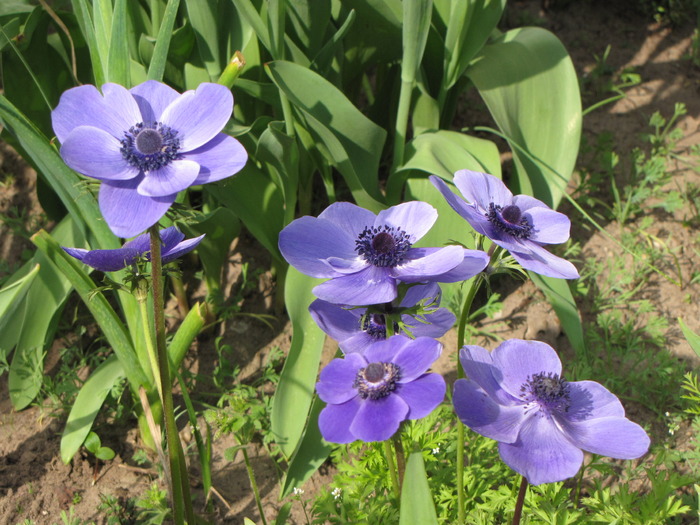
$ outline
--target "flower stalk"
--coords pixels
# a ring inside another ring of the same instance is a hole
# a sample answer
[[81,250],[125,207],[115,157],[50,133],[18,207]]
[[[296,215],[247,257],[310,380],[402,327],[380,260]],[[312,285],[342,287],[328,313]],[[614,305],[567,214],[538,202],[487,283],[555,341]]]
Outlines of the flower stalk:
[[512,525],[519,525],[520,523],[524,501],[525,496],[527,491],[528,482],[526,477],[522,476],[522,480],[520,486],[518,495],[514,511]]
[[161,241],[158,228],[154,226],[149,229],[150,238],[151,268],[154,314],[155,338],[160,384],[159,388],[162,398],[164,423],[166,431],[167,451],[171,475],[172,497],[171,504],[176,525],[187,523],[191,524],[195,523],[185,465],[180,463],[184,458],[174,417],[174,411],[168,357],[166,347],[166,337],[164,315],[164,300],[161,253]]
[[391,440],[383,440],[384,454],[386,459],[391,481],[393,491],[398,505],[400,501],[400,488],[397,471],[393,448],[391,445]]

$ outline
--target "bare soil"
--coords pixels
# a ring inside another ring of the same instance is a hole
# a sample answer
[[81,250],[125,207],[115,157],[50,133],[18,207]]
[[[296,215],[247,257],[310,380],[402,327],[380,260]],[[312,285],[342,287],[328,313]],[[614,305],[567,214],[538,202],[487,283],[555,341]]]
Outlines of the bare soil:
[[[657,23],[613,2],[566,2],[560,9],[557,2],[544,12],[540,0],[511,1],[507,14],[508,26],[538,24],[554,32],[565,44],[581,77],[590,79],[584,94],[584,108],[611,94],[597,91],[596,60],[611,45],[607,63],[613,78],[629,68],[641,76],[642,83],[626,91],[627,97],[589,113],[584,120],[584,133],[589,144],[603,131],[613,132],[615,148],[622,155],[643,144],[640,134],[648,131],[648,119],[656,110],[670,118],[675,103],[684,102],[689,112],[677,124],[684,134],[680,144],[692,164],[679,162],[671,167],[674,171],[673,188],[693,183],[700,186],[697,159],[688,155],[687,148],[700,144],[700,70],[686,56],[692,51],[692,25],[671,26]],[[30,519],[39,524],[61,523],[60,513],[72,508],[76,517],[99,524],[107,523],[98,508],[101,493],[123,498],[140,497],[158,477],[156,470],[140,468],[132,457],[139,446],[134,429],[115,428],[107,443],[118,453],[115,459],[96,468],[92,460],[80,452],[68,466],[58,458],[63,419],[50,414],[44,405],[17,412],[11,410],[5,377],[0,378],[0,523],[11,525]],[[691,329],[700,332],[700,284],[689,284],[692,272],[698,269],[699,227],[685,222],[687,210],[671,214],[654,212],[655,220],[649,231],[656,239],[640,238],[640,242],[658,242],[677,255],[661,261],[663,271],[683,279],[680,287],[655,274],[643,293],[668,321],[667,342],[669,351],[693,367],[699,362],[678,329],[677,318],[682,317]],[[0,278],[8,274],[33,247],[21,233],[31,232],[32,224],[44,222],[36,196],[36,174],[4,144],[0,148],[0,214],[19,219],[0,223]],[[213,369],[213,346],[216,335],[234,349],[244,377],[254,377],[272,347],[288,350],[291,332],[285,317],[279,315],[272,329],[249,317],[234,317],[199,339],[186,362],[192,371],[207,374]],[[557,319],[538,290],[530,282],[499,290],[505,294],[503,310],[494,319],[484,320],[483,327],[503,338],[541,339],[566,353],[572,351]],[[213,483],[219,494],[213,498],[213,510],[203,516],[212,523],[241,524],[246,516],[257,522],[259,518],[240,453],[232,463],[224,459],[223,451],[233,445],[229,437],[214,442]],[[252,460],[268,519],[274,519],[280,509],[278,471],[264,449],[253,449]],[[241,264],[248,263],[251,268],[269,268],[269,257],[246,235],[232,246],[226,294],[234,296],[241,285]],[[581,259],[593,257],[603,264],[620,250],[609,238],[591,228],[564,203],[563,210],[575,218],[572,236],[582,241]],[[268,272],[257,275],[258,288],[243,295],[243,312],[273,314],[274,283]],[[317,474],[305,487],[306,498],[329,481],[328,475]],[[436,365],[436,369],[452,379],[453,362],[445,355]],[[59,339],[48,354],[46,372],[50,375],[62,343]],[[294,508],[289,523],[305,523],[298,503]],[[612,222],[603,226],[615,238],[621,233],[618,226]],[[449,349],[455,348],[455,333],[448,333],[443,340]],[[687,445],[687,435],[680,435],[678,446]],[[326,360],[334,351],[332,344],[327,344]],[[627,408],[634,414],[645,414],[633,406]],[[194,466],[193,486],[196,492],[198,483]],[[580,306],[587,321],[585,300]],[[192,290],[195,299],[202,290]]]

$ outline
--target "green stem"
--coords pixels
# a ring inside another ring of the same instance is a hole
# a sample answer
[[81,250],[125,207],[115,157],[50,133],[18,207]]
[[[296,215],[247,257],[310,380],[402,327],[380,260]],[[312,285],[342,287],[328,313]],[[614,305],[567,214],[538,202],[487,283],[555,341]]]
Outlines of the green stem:
[[250,463],[246,448],[244,447],[240,450],[242,450],[244,460],[249,479],[254,495],[256,503],[263,525],[267,525],[267,522],[264,513],[260,496],[253,469]]
[[153,226],[149,229],[150,237],[151,269],[154,310],[155,337],[160,377],[160,389],[162,393],[164,424],[166,430],[167,448],[171,475],[173,516],[176,525],[195,524],[186,472],[181,462],[184,459],[174,416],[174,410],[168,357],[166,347],[166,341],[161,250],[161,240],[157,226]]
[[512,525],[519,525],[520,523],[524,501],[525,496],[527,491],[528,483],[527,479],[523,475],[522,479],[514,511]]
[[[457,487],[458,525],[464,525],[465,519],[464,465],[465,433],[465,426],[458,423],[457,432],[456,483]],[[459,352],[465,343],[466,324],[469,318],[473,301],[475,296],[483,281],[483,274],[478,274],[472,281],[464,301],[460,316],[458,327],[457,344],[458,352],[457,367],[458,369],[457,378],[464,378],[465,374],[459,358]]]
[[393,491],[398,505],[400,504],[400,488],[395,461],[394,462],[393,450],[390,439],[383,442],[385,456],[387,463],[388,468],[390,475],[392,486]]
[[394,152],[391,172],[393,173],[403,164],[405,144],[407,132],[407,126],[411,100],[411,96],[414,82],[410,81],[402,80],[401,85],[398,107],[395,127],[394,144]]
[[139,308],[142,320],[143,328],[145,332],[145,340],[150,366],[150,377],[154,379],[162,404],[163,398],[162,385],[160,379],[160,368],[158,362],[158,358],[156,350],[154,346],[153,334],[150,323],[147,306],[147,297],[139,295],[138,300]]

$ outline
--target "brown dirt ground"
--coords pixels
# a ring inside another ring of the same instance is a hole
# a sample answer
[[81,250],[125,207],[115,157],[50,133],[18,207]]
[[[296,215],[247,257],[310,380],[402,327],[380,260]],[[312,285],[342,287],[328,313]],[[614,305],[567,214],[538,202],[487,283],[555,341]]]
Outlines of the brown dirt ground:
[[[700,70],[685,57],[691,50],[692,25],[672,27],[655,23],[615,6],[614,2],[570,2],[564,9],[542,12],[540,1],[512,1],[507,14],[509,26],[537,23],[553,31],[565,44],[580,75],[590,75],[596,64],[595,55],[602,56],[608,43],[612,47],[607,63],[616,74],[630,67],[643,78],[640,84],[627,91],[626,98],[590,113],[584,120],[584,133],[591,141],[602,131],[613,131],[616,151],[624,153],[641,144],[639,135],[648,130],[648,121],[654,110],[670,117],[675,102],[684,102],[689,112],[678,122],[684,136],[679,146],[686,149],[700,143],[698,128],[700,121]],[[116,459],[96,471],[85,455],[78,454],[69,466],[60,461],[58,452],[63,423],[38,406],[14,413],[8,400],[6,380],[0,378],[0,523],[12,525],[30,517],[37,524],[61,523],[60,513],[73,505],[75,516],[98,524],[107,523],[97,510],[100,493],[122,497],[140,497],[157,476],[155,472],[137,468],[131,456],[138,446],[133,428],[124,438],[117,433],[109,444],[117,451]],[[571,351],[558,321],[537,289],[529,282],[506,290],[503,311],[483,326],[504,338],[518,337],[544,340],[565,352]],[[240,454],[233,463],[225,460],[222,452],[233,444],[223,438],[214,444],[214,485],[221,497],[214,497],[214,511],[205,517],[215,523],[242,523],[244,517],[259,519]],[[696,366],[698,361],[679,331],[676,319],[681,315],[690,327],[700,333],[700,285],[686,285],[681,288],[658,276],[653,276],[644,294],[669,321],[668,350]],[[288,348],[291,335],[288,324],[282,316],[272,330],[253,320],[239,317],[221,324],[218,334],[234,348],[246,377],[255,374],[271,347]],[[36,174],[3,145],[0,149],[0,213],[12,217],[20,210],[39,221],[40,210],[35,197]],[[683,212],[659,215],[650,230],[658,242],[677,252],[678,266],[662,261],[664,272],[680,272],[685,283],[697,266],[698,228],[683,225]],[[252,461],[262,493],[266,517],[273,520],[280,506],[276,468],[263,449],[252,450]],[[270,267],[264,251],[245,239],[233,246],[228,281],[231,294],[239,284],[240,264],[247,261],[252,269]],[[593,257],[603,262],[619,250],[611,240],[574,219],[573,236],[582,240],[583,257]],[[9,266],[0,268],[0,276],[6,274],[32,246],[3,220],[0,224],[0,260]],[[259,275],[259,290],[244,297],[244,311],[270,314],[273,289],[269,273]],[[198,342],[187,362],[194,371],[205,373],[211,370],[213,335],[206,335]],[[699,184],[696,158],[694,166],[678,163],[673,185]],[[305,488],[307,498],[330,480],[327,476],[316,475]],[[453,363],[445,353],[435,368],[449,377],[453,372]],[[584,107],[610,95],[592,90],[584,92]],[[298,503],[292,513],[291,523],[305,522]],[[452,332],[443,339],[448,349],[454,348],[456,337]],[[49,354],[46,373],[50,373],[51,356],[61,347],[59,340]],[[614,236],[620,234],[616,224],[606,224],[605,229]],[[327,345],[326,360],[334,351],[333,345]]]

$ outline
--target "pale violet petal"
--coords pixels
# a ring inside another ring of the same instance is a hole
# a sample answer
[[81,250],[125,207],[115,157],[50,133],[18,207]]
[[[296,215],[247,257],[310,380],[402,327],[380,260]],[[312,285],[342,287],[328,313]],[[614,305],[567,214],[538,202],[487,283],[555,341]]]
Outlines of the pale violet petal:
[[151,197],[160,197],[175,194],[191,186],[197,177],[199,170],[199,165],[195,162],[188,160],[175,160],[170,163],[158,169],[147,172],[143,180],[139,185],[137,190],[140,195]]
[[139,170],[129,165],[124,159],[120,151],[121,146],[118,140],[107,132],[95,127],[87,126],[77,126],[65,138],[60,150],[61,156],[69,167],[84,175],[101,180],[126,180],[133,179],[139,174]]

